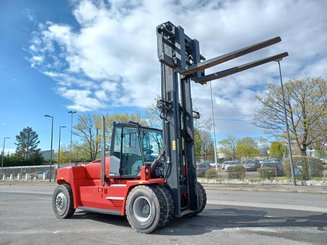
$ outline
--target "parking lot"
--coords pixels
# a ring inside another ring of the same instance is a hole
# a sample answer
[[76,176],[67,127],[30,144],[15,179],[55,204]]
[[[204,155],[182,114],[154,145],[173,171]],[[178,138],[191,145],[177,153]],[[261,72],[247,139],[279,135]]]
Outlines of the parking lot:
[[43,185],[8,186],[0,185],[0,238],[1,244],[142,244],[146,243],[151,244],[259,244],[326,244],[327,236],[327,198],[325,194],[280,193],[262,192],[263,193],[217,190],[211,188],[207,189],[208,199],[208,206],[198,217],[176,219],[172,223],[160,230],[148,235],[139,233],[131,229],[125,217],[123,217],[77,211],[71,219],[61,220],[55,218],[51,206],[51,197],[54,185]]

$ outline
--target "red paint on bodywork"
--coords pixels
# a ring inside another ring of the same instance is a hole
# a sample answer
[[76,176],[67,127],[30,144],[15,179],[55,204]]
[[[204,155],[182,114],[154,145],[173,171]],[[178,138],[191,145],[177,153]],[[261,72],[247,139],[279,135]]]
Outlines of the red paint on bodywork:
[[[77,208],[80,206],[103,209],[118,212],[122,215],[125,215],[125,207],[127,196],[131,189],[138,185],[163,185],[165,180],[161,178],[149,179],[147,178],[151,176],[146,176],[145,171],[145,167],[143,167],[143,171],[142,178],[139,176],[133,179],[120,178],[116,176],[109,178],[109,181],[102,186],[100,178],[101,174],[101,164],[99,159],[84,166],[79,166],[67,167],[58,169],[57,176],[57,183],[60,184],[66,183],[71,185],[74,202],[74,207]],[[108,156],[105,161],[105,173],[109,173],[110,164]]]

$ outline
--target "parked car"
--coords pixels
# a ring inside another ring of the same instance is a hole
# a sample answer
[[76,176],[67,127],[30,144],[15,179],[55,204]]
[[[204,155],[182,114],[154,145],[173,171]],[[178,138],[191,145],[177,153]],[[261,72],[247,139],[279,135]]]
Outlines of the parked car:
[[254,159],[249,159],[244,161],[243,161],[242,165],[244,166],[247,171],[256,171],[259,166],[260,168],[259,161]]
[[197,164],[196,167],[196,172],[197,176],[203,176],[207,170],[211,168],[210,164],[208,163],[199,163],[201,164]]
[[219,167],[220,165],[218,162],[217,164],[213,162],[208,164],[213,168]]
[[236,161],[226,161],[223,163],[223,167],[225,171],[228,171],[229,168],[233,166],[241,165],[241,162],[238,160],[234,160]]
[[283,164],[281,162],[277,161],[273,161],[267,160],[268,161],[264,161],[261,165],[261,167],[270,167],[274,168],[276,176],[284,176],[284,171]]
[[240,160],[226,160],[228,161],[224,161],[222,164],[222,168],[225,169],[225,166],[231,164],[238,163],[236,164],[241,164]]

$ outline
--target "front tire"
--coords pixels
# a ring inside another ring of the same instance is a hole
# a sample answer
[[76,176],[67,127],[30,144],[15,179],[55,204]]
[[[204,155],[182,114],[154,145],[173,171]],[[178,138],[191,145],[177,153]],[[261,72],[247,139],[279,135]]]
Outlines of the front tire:
[[199,201],[199,205],[198,210],[194,212],[194,215],[196,215],[202,212],[206,205],[207,201],[207,196],[205,190],[202,185],[198,182],[197,181],[196,186],[197,196]]
[[140,185],[131,190],[127,198],[126,205],[126,214],[129,224],[138,231],[144,233],[150,233],[154,231],[159,228],[165,221],[166,215],[165,208],[166,202],[163,196],[159,190],[155,187]]
[[163,196],[165,200],[165,208],[165,218],[163,224],[159,226],[162,227],[166,225],[174,218],[175,208],[174,201],[172,196],[167,186],[163,186],[159,185],[157,188],[161,193]]
[[73,198],[72,191],[70,185],[64,184],[56,187],[52,199],[52,206],[56,217],[62,219],[71,217],[74,214],[75,210],[73,204]]

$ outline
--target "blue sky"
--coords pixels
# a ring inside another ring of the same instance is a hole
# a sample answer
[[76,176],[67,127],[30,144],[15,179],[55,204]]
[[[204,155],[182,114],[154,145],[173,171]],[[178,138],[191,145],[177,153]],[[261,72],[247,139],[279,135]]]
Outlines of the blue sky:
[[[297,79],[313,76],[327,77],[327,26],[327,1],[280,1],[198,1],[192,0],[170,1],[108,1],[104,0],[90,1],[62,0],[50,1],[28,0],[1,0],[0,5],[0,78],[1,88],[0,141],[6,136],[12,137],[6,143],[6,148],[14,149],[15,136],[26,126],[32,127],[39,135],[42,150],[50,147],[50,120],[42,115],[49,114],[55,117],[54,145],[57,149],[59,124],[69,126],[63,132],[62,143],[69,144],[70,110],[76,110],[78,115],[85,113],[143,112],[146,107],[154,103],[156,96],[160,94],[160,66],[157,59],[155,27],[168,20],[183,27],[188,35],[199,40],[201,51],[208,59],[278,35],[282,37],[282,43],[227,64],[231,66],[288,50],[290,56],[282,62],[284,80]],[[212,83],[215,107],[217,137],[222,138],[228,135],[257,137],[263,134],[261,130],[254,127],[251,123],[254,111],[259,107],[254,96],[264,93],[267,82],[278,82],[277,64],[272,63]],[[210,97],[209,86],[201,86],[193,84],[194,108],[201,112],[203,118],[210,119]]]
[[[7,136],[12,137],[6,143],[7,148],[14,148],[15,136],[25,127],[29,126],[38,132],[42,145],[47,146],[50,141],[50,120],[42,116],[47,113],[54,116],[56,126],[60,123],[68,126],[69,120],[65,107],[66,100],[58,95],[54,92],[54,81],[30,66],[28,49],[33,31],[37,30],[37,24],[29,18],[31,13],[41,22],[49,21],[70,22],[74,20],[70,10],[66,1],[31,1],[5,0],[0,2],[0,30],[1,34],[0,45],[1,52],[0,59],[1,102],[0,129],[1,143],[3,137]],[[40,3],[44,3],[43,7]]]

